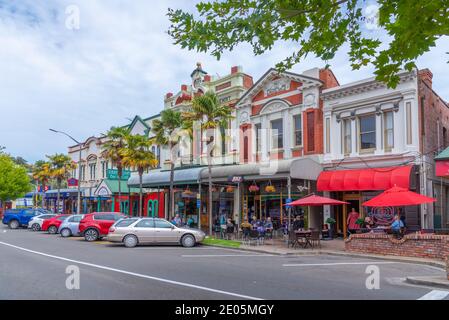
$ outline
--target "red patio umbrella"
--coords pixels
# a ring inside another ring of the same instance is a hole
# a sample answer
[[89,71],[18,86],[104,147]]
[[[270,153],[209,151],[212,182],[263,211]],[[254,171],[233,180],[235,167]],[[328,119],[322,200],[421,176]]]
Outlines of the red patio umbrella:
[[376,207],[385,207],[406,206],[419,205],[421,204],[434,202],[437,200],[434,198],[428,197],[411,191],[407,189],[395,186],[394,186],[381,194],[367,201],[362,204],[363,206]]
[[305,197],[283,205],[286,206],[316,206],[329,205],[333,205],[348,204],[348,202],[341,201],[325,197],[319,196],[312,194],[310,195]]

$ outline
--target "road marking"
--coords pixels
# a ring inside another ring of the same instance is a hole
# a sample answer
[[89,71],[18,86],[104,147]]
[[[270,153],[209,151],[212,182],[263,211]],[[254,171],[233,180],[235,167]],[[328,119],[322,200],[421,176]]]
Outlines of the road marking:
[[331,263],[325,263],[305,264],[284,264],[281,266],[286,267],[302,267],[321,266],[328,266],[347,265],[368,265],[387,264],[393,264],[397,262],[386,262],[372,261],[370,262],[351,262]]
[[210,288],[201,286],[172,280],[151,276],[128,271],[109,267],[95,264],[62,257],[48,254],[41,252],[28,249],[0,241],[0,244],[14,248],[27,252],[51,258],[69,262],[101,269],[115,272],[134,276],[157,281],[171,284],[186,287],[207,291],[222,294],[250,300],[263,300],[263,299],[231,292]]
[[418,300],[442,300],[447,296],[449,295],[449,291],[436,290],[432,290],[432,291],[417,299]]
[[181,257],[200,257],[198,258],[207,257],[271,257],[275,255],[269,254],[242,254],[238,255],[224,254],[214,254],[216,255],[210,254],[212,255],[181,255]]

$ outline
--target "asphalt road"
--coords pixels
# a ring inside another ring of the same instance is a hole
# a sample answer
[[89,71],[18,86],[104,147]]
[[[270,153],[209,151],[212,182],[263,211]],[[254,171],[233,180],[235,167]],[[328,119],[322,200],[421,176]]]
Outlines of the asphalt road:
[[[80,238],[63,239],[59,236],[25,230],[10,230],[5,226],[0,226],[0,299],[167,299],[171,300],[186,299],[217,299],[221,300],[250,299],[364,299],[413,299],[428,298],[449,300],[449,293],[436,288],[407,285],[402,280],[407,276],[429,276],[444,275],[444,271],[434,267],[376,259],[366,259],[325,255],[315,256],[279,256],[245,252],[237,250],[198,246],[190,249],[173,246],[150,246],[131,249],[104,241],[89,243]],[[71,274],[66,273],[68,266],[79,267],[79,289],[68,289],[66,283]],[[367,268],[377,268],[380,276],[379,289],[367,289],[366,282],[370,275],[366,273]]]

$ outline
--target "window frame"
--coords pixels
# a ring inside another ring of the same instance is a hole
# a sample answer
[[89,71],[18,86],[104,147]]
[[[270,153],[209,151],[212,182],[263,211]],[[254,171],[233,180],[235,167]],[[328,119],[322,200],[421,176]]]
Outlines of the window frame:
[[[368,113],[370,114],[365,114],[357,116],[358,122],[357,130],[358,134],[358,149],[359,153],[373,153],[376,149],[377,140],[376,133],[376,129],[377,131],[376,124],[376,114],[374,113]],[[368,117],[372,117],[374,121],[374,131],[367,131],[362,133],[361,128],[361,122],[363,118],[370,118]],[[362,148],[362,135],[369,134],[371,134],[374,133],[374,144],[375,146],[371,148]]]
[[[383,146],[385,151],[388,152],[392,151],[394,147],[394,115],[393,110],[388,110],[383,113],[383,135],[384,141]],[[391,128],[387,128],[387,116],[391,114],[391,122],[392,126]],[[388,145],[388,134],[391,130],[392,138],[392,146]]]
[[[283,150],[284,148],[284,129],[283,118],[277,118],[279,119],[270,120],[270,127],[272,136],[271,137],[271,151],[276,150]],[[273,122],[277,122],[280,121],[282,130],[280,130],[279,129],[277,134],[274,133],[273,126]],[[279,137],[281,137],[282,145],[283,146],[279,146],[279,143],[276,143],[278,144],[276,148],[274,147],[274,143],[275,139],[279,142]]]
[[[293,147],[299,148],[297,147],[303,147],[303,131],[302,118],[302,114],[297,114],[292,116],[294,128],[293,133]],[[299,131],[300,137],[301,143],[299,144],[297,144],[297,135]],[[296,121],[299,117],[300,130],[298,130],[297,125],[296,127],[297,122]]]

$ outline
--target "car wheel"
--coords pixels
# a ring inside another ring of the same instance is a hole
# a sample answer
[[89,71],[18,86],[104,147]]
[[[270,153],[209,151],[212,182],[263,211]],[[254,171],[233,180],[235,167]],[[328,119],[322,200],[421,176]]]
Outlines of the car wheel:
[[181,240],[181,243],[183,247],[191,247],[195,246],[196,242],[194,237],[192,235],[188,234],[186,235],[184,235]]
[[65,238],[65,237],[69,237],[71,236],[71,232],[70,229],[65,228],[60,231],[61,236]]
[[97,240],[99,238],[99,234],[97,230],[93,229],[88,229],[87,231],[86,229],[84,236],[86,241],[92,242]]
[[9,227],[9,228],[13,229],[17,229],[19,226],[19,222],[16,220],[11,220],[8,225]]
[[32,226],[32,230],[35,231],[40,231],[41,228],[39,224],[38,223],[34,223]]
[[55,226],[50,226],[48,229],[48,233],[51,234],[56,234],[57,232],[57,227]]
[[135,247],[138,243],[138,238],[136,236],[132,235],[127,235],[123,240],[124,245],[129,248]]

